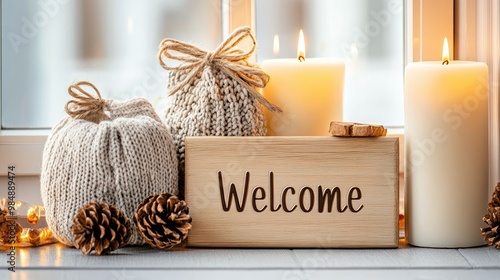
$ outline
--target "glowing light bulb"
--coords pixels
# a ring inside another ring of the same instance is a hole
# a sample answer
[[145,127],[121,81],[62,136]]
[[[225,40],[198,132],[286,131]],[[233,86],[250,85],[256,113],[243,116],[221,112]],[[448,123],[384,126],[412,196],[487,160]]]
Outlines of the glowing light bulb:
[[37,224],[40,218],[40,214],[39,207],[37,206],[30,206],[27,213],[27,220],[30,224],[35,225]]

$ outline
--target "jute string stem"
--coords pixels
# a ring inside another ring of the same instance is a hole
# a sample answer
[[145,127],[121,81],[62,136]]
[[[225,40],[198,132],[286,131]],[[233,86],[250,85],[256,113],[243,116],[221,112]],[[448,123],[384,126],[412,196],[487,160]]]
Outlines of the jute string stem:
[[[68,91],[69,95],[74,98],[66,103],[65,108],[66,113],[70,116],[76,119],[82,119],[96,123],[98,123],[106,118],[104,110],[109,108],[105,100],[102,99],[99,91],[96,86],[89,82],[85,81],[81,81],[69,86]],[[82,86],[86,86],[91,88],[95,92],[97,96],[92,95],[82,88]]]
[[[186,78],[170,89],[170,95],[172,95],[187,85],[191,83],[196,76],[201,73],[206,66],[210,66],[218,69],[241,84],[257,101],[271,111],[276,112],[281,112],[280,108],[272,104],[259,93],[254,87],[263,88],[269,80],[269,76],[257,66],[249,64],[247,60],[256,49],[256,41],[249,27],[240,27],[233,32],[214,52],[208,52],[190,44],[167,38],[160,43],[158,58],[161,67],[167,70],[189,70]],[[251,39],[251,48],[246,51],[236,48],[238,44],[246,39]],[[166,61],[167,59],[176,60],[182,63],[177,66],[169,66]]]

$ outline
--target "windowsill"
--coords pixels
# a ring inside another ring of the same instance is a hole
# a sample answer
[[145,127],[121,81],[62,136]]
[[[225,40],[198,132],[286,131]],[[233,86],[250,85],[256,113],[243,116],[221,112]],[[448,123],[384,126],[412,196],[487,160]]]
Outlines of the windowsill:
[[41,141],[45,141],[50,132],[50,129],[9,129],[7,130],[0,130],[0,144],[14,144],[31,143],[35,142],[37,143]]
[[8,166],[16,165],[16,176],[28,176],[39,175],[41,167],[43,150],[49,131],[50,130],[0,130],[0,155],[2,155],[2,160],[0,163],[0,176],[6,176],[7,174]]
[[[16,164],[17,167],[17,175],[22,176],[28,176],[39,175],[42,159],[43,148],[50,131],[49,129],[21,129],[17,130],[0,130],[0,153],[2,156],[2,161],[0,164],[0,176],[6,176],[7,165]],[[404,155],[403,151],[404,143],[402,138],[404,137],[404,128],[400,127],[392,127],[388,129],[387,136],[399,136],[400,158],[400,172],[404,171],[403,170]]]
[[387,128],[387,135],[391,136],[395,136],[404,135],[404,127],[389,127],[391,128]]
[[[3,143],[2,138],[5,137],[34,137],[32,136],[41,137],[47,137],[49,134],[51,130],[49,129],[3,129],[5,130],[0,130],[0,143]],[[402,127],[391,127],[387,129],[387,135],[404,135],[404,128]]]
[[[250,249],[184,248],[179,246],[169,250],[156,250],[147,246],[131,246],[112,252],[111,256],[85,256],[79,250],[67,247],[59,243],[40,247],[18,248],[16,263],[16,274],[20,273],[28,279],[37,278],[51,279],[58,278],[68,279],[86,277],[94,279],[128,279],[165,278],[165,274],[172,278],[189,279],[218,279],[222,278],[267,279],[400,279],[495,279],[500,271],[500,251],[492,247],[482,247],[459,249],[439,249],[411,247],[402,240],[398,249]],[[0,275],[11,276],[11,272],[7,270],[8,263],[3,262]]]

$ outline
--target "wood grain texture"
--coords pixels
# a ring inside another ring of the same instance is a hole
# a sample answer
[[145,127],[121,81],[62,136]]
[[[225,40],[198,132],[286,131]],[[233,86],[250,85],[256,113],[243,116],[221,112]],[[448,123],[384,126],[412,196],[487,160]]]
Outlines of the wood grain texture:
[[[250,269],[255,271],[276,269],[281,270],[288,269],[311,270],[311,274],[326,269],[333,269],[355,271],[373,269],[381,271],[401,270],[413,268],[422,270],[427,269],[460,269],[461,271],[483,269],[500,269],[500,250],[485,246],[476,248],[460,249],[438,249],[414,247],[400,243],[398,250],[388,249],[297,249],[293,250],[277,249],[221,249],[175,248],[171,250],[159,250],[146,246],[130,246],[114,251],[108,256],[83,255],[80,251],[74,248],[70,248],[59,243],[40,247],[18,248],[16,264],[18,269],[15,274],[7,270],[8,262],[0,262],[0,270],[16,276],[23,271],[59,270],[100,271],[118,269],[152,271],[158,270],[164,272],[174,270],[185,271],[201,270],[205,269],[219,272],[227,270],[242,271],[246,269]],[[17,279],[45,279],[43,278],[24,278]],[[488,279],[480,277],[476,279]],[[449,277],[442,278],[453,279]]]
[[347,122],[331,121],[329,131],[332,136],[345,137],[375,137],[384,136],[387,134],[387,130],[381,125],[364,124],[358,123]]
[[458,268],[471,267],[466,259],[455,249],[441,249],[412,247],[408,245],[400,245],[398,250],[376,249],[366,250],[362,253],[360,250],[344,249],[318,249],[314,250],[306,249],[297,249],[293,251],[296,256],[299,263],[305,264],[305,269],[310,268],[313,263],[315,268],[335,268],[339,269],[346,268],[360,268],[364,269],[371,268],[439,268]]
[[142,269],[133,269],[118,267],[114,268],[95,270],[86,269],[56,270],[40,269],[32,270],[20,269],[13,273],[5,269],[0,272],[0,279],[13,279],[62,280],[70,279],[75,280],[119,280],[156,279],[163,279],[167,277],[170,279],[196,279],[213,280],[225,279],[252,280],[257,279],[261,280],[290,279],[334,279],[338,280],[349,279],[369,279],[376,280],[399,279],[442,279],[465,280],[490,279],[496,279],[500,273],[500,269],[388,269],[314,269],[310,270],[294,269],[264,269],[260,270],[252,269],[174,269],[163,268],[154,270]]
[[[46,269],[110,269],[114,268],[143,269],[244,269],[293,268],[297,266],[292,250],[280,249],[233,249],[229,250],[209,248],[203,249],[175,247],[169,250],[160,250],[152,248],[148,245],[142,246],[130,246],[114,251],[109,256],[83,255],[79,249],[67,247],[60,243],[38,247],[18,248],[18,257],[16,264],[17,268]],[[0,265],[0,269],[7,271],[8,263],[3,261]]]
[[500,250],[497,249],[491,246],[482,246],[482,247],[458,249],[459,253],[466,258],[469,263],[470,263],[472,267],[477,268],[500,268]]
[[[383,247],[398,247],[398,137],[358,138],[312,137],[186,137],[186,199],[194,222],[188,238],[188,246],[201,247],[286,247],[290,248]],[[328,212],[328,202],[320,212],[320,194],[326,190],[338,191],[333,198],[333,208]],[[227,207],[231,183],[240,201],[233,199],[230,209],[223,210],[224,201]],[[248,186],[246,201],[242,204],[246,182]],[[236,207],[238,201],[241,205],[240,212]],[[220,185],[224,195],[222,199]],[[349,206],[349,197],[353,198]],[[288,210],[295,209],[286,213],[285,206]],[[352,190],[358,187],[358,192]]]

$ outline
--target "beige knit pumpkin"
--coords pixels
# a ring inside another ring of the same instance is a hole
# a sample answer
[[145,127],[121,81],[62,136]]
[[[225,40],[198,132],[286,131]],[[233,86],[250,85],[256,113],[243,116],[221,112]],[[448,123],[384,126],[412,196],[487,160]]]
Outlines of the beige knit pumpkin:
[[[258,66],[248,61],[256,48],[256,41],[249,27],[238,27],[214,52],[207,52],[193,45],[168,38],[161,42],[158,57],[161,67],[169,71],[168,87],[169,91],[169,101],[166,112],[165,121],[168,126],[176,144],[180,175],[180,197],[183,198],[183,187],[185,152],[184,140],[186,136],[262,136],[267,134],[263,106],[272,112],[281,112],[281,109],[267,101],[256,89],[265,87],[270,77]],[[178,65],[169,64],[170,59],[182,62]]]
[[[149,102],[143,99],[135,99],[123,102],[102,99],[93,97],[85,92],[85,96],[80,95],[78,101],[73,101],[68,111],[72,116],[66,117],[53,128],[49,136],[44,149],[41,176],[41,191],[48,225],[57,239],[67,245],[73,245],[74,237],[70,229],[73,219],[81,207],[93,201],[105,201],[123,211],[131,221],[138,205],[150,195],[168,192],[176,194],[178,190],[178,167],[175,147],[169,131],[157,115]],[[144,244],[133,224],[131,239],[128,244]],[[94,87],[88,83],[71,86],[81,91],[83,85]]]

